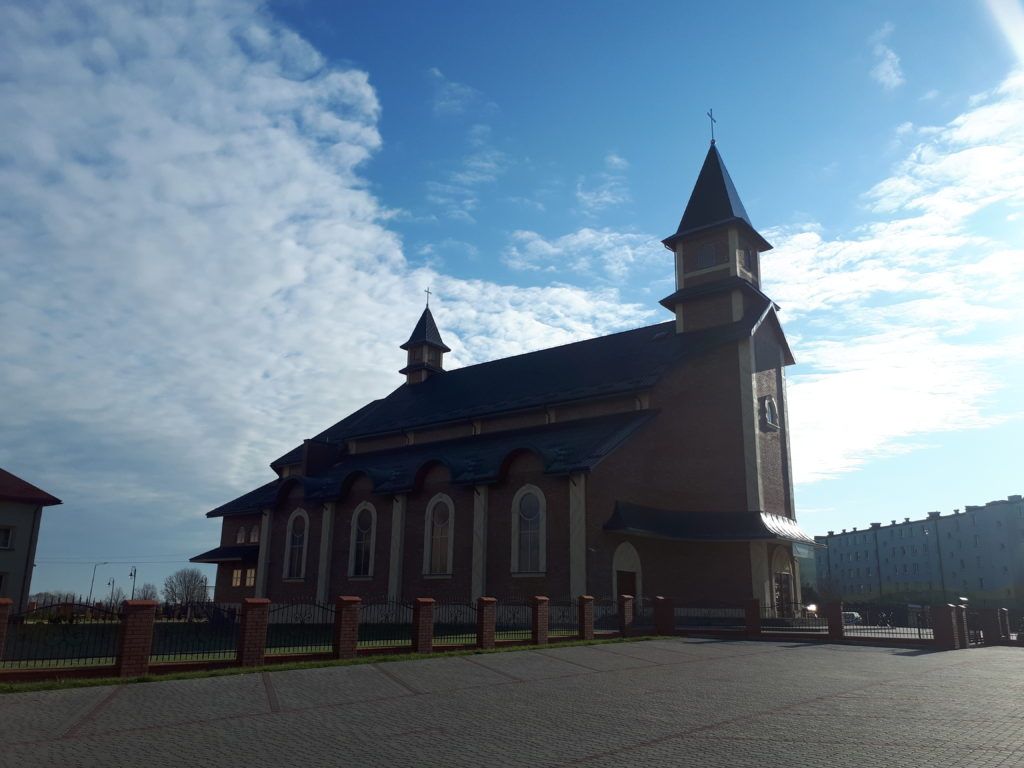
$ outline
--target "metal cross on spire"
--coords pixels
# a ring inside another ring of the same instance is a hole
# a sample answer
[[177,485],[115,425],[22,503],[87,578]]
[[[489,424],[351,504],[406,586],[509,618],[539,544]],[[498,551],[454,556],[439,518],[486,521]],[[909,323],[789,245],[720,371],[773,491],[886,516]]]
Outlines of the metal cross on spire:
[[713,116],[713,109],[709,109],[707,113],[706,113],[710,120],[711,126],[711,145],[715,144],[714,130],[714,126],[716,122],[717,122]]
[[423,291],[426,293],[427,297],[426,301],[426,305],[429,309],[429,302],[431,294],[432,293],[429,287]]

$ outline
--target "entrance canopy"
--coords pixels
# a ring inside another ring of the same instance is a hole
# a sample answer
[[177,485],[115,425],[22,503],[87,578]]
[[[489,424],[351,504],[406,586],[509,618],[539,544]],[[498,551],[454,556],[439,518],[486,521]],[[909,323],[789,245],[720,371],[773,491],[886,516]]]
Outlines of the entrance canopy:
[[795,520],[785,517],[758,511],[722,512],[663,510],[617,501],[612,515],[603,526],[604,531],[654,538],[683,541],[765,541],[769,540],[794,542],[817,546],[813,538],[799,528]]

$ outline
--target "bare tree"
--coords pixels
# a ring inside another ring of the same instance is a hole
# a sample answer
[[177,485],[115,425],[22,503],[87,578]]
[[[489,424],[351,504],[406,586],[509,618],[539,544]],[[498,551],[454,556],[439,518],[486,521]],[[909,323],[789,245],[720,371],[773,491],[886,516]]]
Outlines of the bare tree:
[[135,593],[136,599],[145,600],[158,600],[158,591],[156,586],[151,583],[144,583],[138,588],[137,588]]
[[123,602],[127,599],[127,595],[121,587],[115,585],[113,591],[104,595],[104,602],[108,603],[108,607],[110,611],[115,612],[119,611]]
[[193,568],[185,568],[177,571],[166,578],[163,589],[164,600],[168,603],[180,604],[194,602],[203,602],[206,598],[207,579],[199,569]]

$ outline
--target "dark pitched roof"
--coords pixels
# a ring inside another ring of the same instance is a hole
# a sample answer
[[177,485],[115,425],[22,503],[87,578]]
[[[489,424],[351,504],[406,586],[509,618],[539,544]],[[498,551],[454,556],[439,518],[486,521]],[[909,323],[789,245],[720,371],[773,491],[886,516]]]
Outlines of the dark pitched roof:
[[61,500],[5,470],[0,469],[0,500],[45,506],[61,504]]
[[677,230],[675,234],[662,241],[667,247],[672,248],[678,239],[704,230],[730,223],[743,224],[757,240],[761,251],[773,248],[753,227],[715,144],[713,142],[709,149]]
[[257,543],[249,545],[241,545],[221,546],[191,558],[189,562],[204,563],[210,563],[254,561],[258,558],[259,547]]
[[443,342],[429,307],[426,307],[423,312],[408,341],[400,347],[405,350],[415,345],[426,344],[438,348],[445,352],[451,351]]
[[662,510],[616,500],[615,510],[603,527],[606,531],[646,537],[684,541],[727,541],[782,540],[815,545],[814,538],[800,529],[795,520],[759,511],[743,511],[723,512]]
[[[533,408],[549,404],[629,393],[652,386],[667,368],[685,359],[696,357],[722,344],[749,336],[764,315],[764,308],[754,307],[749,315],[736,323],[677,334],[672,321],[452,370],[411,386],[403,385],[381,400],[375,401],[317,435],[315,439],[337,444],[356,437],[389,433],[436,424]],[[301,446],[272,463],[273,468],[301,460]]]
[[618,414],[493,433],[345,456],[337,464],[313,477],[290,477],[276,480],[207,513],[208,518],[251,513],[274,505],[280,494],[296,483],[301,484],[306,499],[331,499],[341,496],[346,483],[352,476],[362,472],[372,479],[375,493],[398,493],[410,491],[415,485],[418,472],[429,463],[438,461],[447,466],[454,484],[473,484],[493,482],[500,477],[503,463],[510,454],[518,450],[529,450],[538,455],[547,474],[563,474],[591,469],[654,416],[654,411],[633,411]]

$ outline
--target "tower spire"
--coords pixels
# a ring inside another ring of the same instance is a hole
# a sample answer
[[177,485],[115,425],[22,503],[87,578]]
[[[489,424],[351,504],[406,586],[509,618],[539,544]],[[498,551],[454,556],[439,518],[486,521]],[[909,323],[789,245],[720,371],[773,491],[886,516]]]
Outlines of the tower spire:
[[[400,347],[407,352],[407,365],[399,372],[407,376],[407,383],[411,384],[426,380],[430,375],[443,372],[443,354],[452,351],[443,342],[428,303],[407,342]],[[429,301],[430,292],[428,287],[426,293]]]

